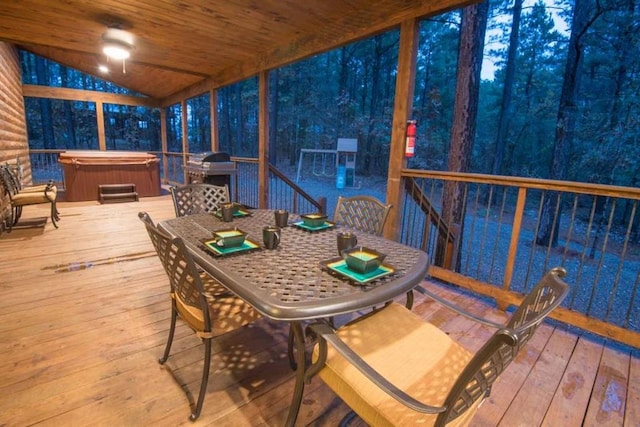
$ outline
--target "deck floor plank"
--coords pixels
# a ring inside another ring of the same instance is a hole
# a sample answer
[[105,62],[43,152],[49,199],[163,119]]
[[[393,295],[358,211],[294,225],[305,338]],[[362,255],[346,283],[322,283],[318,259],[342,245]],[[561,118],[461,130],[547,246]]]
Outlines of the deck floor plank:
[[521,420],[525,420],[533,425],[540,425],[549,406],[568,363],[569,359],[577,341],[577,336],[556,328],[551,336],[524,383],[510,405],[499,425],[510,426],[516,425]]
[[[281,426],[286,418],[295,379],[286,357],[287,325],[264,319],[214,340],[211,375],[202,415],[195,425],[188,420],[190,403],[199,389],[204,347],[188,327],[179,322],[169,360],[164,366],[157,363],[166,343],[170,313],[167,278],[136,213],[147,210],[155,222],[175,216],[170,196],[142,198],[139,202],[100,205],[96,202],[58,203],[61,214],[60,229],[54,229],[49,220],[44,227],[16,227],[12,232],[0,235],[0,370],[0,425],[26,425]],[[494,385],[492,393],[473,420],[473,426],[518,425],[527,426],[640,425],[640,372],[639,351],[578,334],[555,324],[543,324],[527,346]],[[475,352],[493,330],[462,318],[417,292],[413,310],[424,319],[436,324],[470,350]],[[335,425],[350,409],[316,377],[306,387],[298,425],[322,427]],[[428,282],[425,286],[473,313],[501,322],[508,317],[485,299],[475,298],[457,288]],[[49,216],[45,206],[28,206],[22,216],[31,223]],[[358,419],[352,425],[365,426]]]
[[560,425],[567,427],[577,427],[581,426],[585,417],[596,375],[603,351],[603,340],[580,337],[574,350],[566,370],[554,395],[542,425],[549,427]]
[[622,426],[624,422],[626,404],[627,388],[629,377],[630,353],[628,349],[615,346],[604,348],[599,368],[596,377],[592,396],[585,419],[585,425],[612,426]]

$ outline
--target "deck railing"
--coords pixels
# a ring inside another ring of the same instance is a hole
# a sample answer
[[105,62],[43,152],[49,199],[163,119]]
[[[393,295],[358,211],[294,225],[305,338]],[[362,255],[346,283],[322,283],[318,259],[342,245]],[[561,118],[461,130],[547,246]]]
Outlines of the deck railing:
[[[272,165],[269,165],[269,207],[276,209],[285,209],[295,213],[322,211],[326,210],[326,203],[322,200],[316,200]],[[230,192],[234,200],[245,205],[254,207],[259,205],[258,172],[258,158],[232,157],[231,159],[236,165],[237,173],[231,176],[230,185]],[[164,176],[165,182],[171,185],[180,185],[184,184],[183,161],[182,153],[167,153],[167,172]]]
[[[640,214],[639,209],[640,189],[602,185],[474,174],[466,174],[405,169],[402,173],[407,196],[401,209],[400,239],[403,243],[426,250],[432,258],[431,276],[493,298],[503,308],[516,303],[537,281],[545,271],[554,266],[564,266],[568,272],[567,280],[573,289],[561,308],[554,313],[557,319],[640,348]],[[312,198],[274,168],[269,169],[269,206],[300,213],[325,209],[322,203]],[[249,206],[258,206],[258,159],[234,158],[239,171],[231,179],[231,191],[234,199]],[[30,150],[33,183],[41,183],[51,179],[63,186],[62,169],[57,161],[59,150]],[[453,186],[463,201],[464,220],[461,224],[449,223],[442,211],[442,194],[446,186]],[[177,185],[184,183],[183,153],[166,153],[161,172],[163,183]],[[546,226],[552,238],[545,241],[539,237]]]
[[[448,185],[459,195],[465,218],[460,224],[439,224],[432,221],[434,217],[442,221],[443,213],[422,209],[413,197],[405,197],[400,238],[402,242],[426,250],[432,257],[433,266],[430,272],[432,276],[496,299],[501,307],[519,302],[520,295],[530,290],[547,269],[556,266],[566,267],[568,274],[566,279],[571,285],[571,292],[556,316],[560,320],[640,348],[640,240],[638,202],[640,198],[640,189],[623,187],[511,177],[412,170],[406,169],[402,173],[404,179],[411,180],[428,199],[430,209],[441,210],[443,193]],[[452,235],[455,239],[449,263],[436,255],[442,252],[441,243],[450,241]],[[454,229],[455,234],[441,234]],[[545,228],[549,239],[543,238]]]

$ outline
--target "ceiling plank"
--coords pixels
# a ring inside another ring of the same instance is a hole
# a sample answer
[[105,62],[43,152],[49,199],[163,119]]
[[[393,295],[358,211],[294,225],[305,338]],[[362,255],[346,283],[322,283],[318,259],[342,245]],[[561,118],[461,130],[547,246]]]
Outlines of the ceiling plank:
[[[173,103],[258,74],[347,44],[398,26],[402,21],[432,15],[473,2],[467,0],[291,0],[78,0],[13,0],[0,2],[0,41],[7,41],[62,64],[113,82],[128,89]],[[134,49],[125,74],[113,63],[110,75],[100,75],[96,68],[106,60],[102,52],[102,36],[113,24],[134,35]]]

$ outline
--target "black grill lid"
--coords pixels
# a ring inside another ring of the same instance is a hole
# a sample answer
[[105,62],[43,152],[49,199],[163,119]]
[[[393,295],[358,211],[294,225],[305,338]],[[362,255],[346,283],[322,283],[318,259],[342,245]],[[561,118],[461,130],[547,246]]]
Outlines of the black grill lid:
[[208,153],[203,153],[202,162],[226,162],[230,161],[230,156],[228,153],[224,152],[206,152]]

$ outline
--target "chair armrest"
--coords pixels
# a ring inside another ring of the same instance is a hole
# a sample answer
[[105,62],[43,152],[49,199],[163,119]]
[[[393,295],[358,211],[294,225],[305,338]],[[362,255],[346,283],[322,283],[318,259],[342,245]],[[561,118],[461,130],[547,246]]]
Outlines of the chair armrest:
[[416,286],[414,289],[424,295],[426,295],[440,304],[459,314],[479,323],[496,329],[500,329],[505,327],[504,325],[475,315],[464,310],[451,302],[446,300],[421,286]]
[[[371,381],[379,387],[386,393],[402,404],[418,412],[430,414],[437,414],[445,411],[447,407],[426,405],[404,392],[386,379],[372,367],[368,364],[343,341],[340,338],[330,326],[325,323],[314,323],[307,326],[307,333],[317,337],[321,356],[319,361],[323,366],[326,355],[326,346],[328,341],[334,348],[334,349]],[[314,373],[320,369],[310,369]]]

